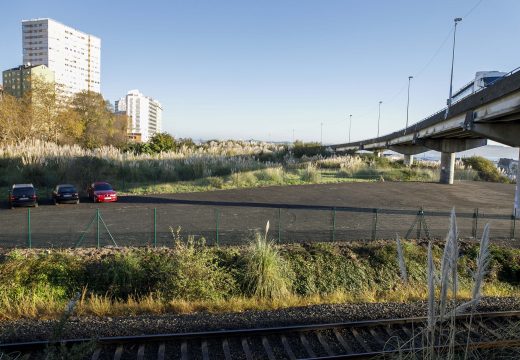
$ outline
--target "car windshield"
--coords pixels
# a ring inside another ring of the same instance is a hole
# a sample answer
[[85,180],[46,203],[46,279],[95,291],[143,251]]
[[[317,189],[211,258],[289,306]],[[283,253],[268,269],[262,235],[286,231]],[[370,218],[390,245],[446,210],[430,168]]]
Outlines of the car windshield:
[[107,183],[103,184],[97,184],[94,186],[94,190],[99,191],[108,190],[112,190],[112,188],[110,184],[106,184]]
[[12,192],[14,196],[27,195],[34,195],[34,188],[28,187],[25,187],[21,188],[14,188]]
[[71,186],[60,186],[58,190],[60,192],[76,192],[76,191],[75,187]]

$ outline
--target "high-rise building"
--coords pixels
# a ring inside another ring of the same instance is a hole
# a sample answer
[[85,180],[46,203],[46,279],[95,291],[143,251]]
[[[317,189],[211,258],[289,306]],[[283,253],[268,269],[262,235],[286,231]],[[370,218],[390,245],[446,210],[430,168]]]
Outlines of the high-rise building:
[[157,133],[161,132],[162,120],[162,106],[158,101],[144,95],[137,90],[130,90],[126,96],[115,102],[115,111],[121,113],[125,113],[129,119],[128,134],[131,139],[138,141],[140,140],[144,142]]
[[21,66],[7,70],[2,72],[3,85],[5,93],[19,98],[23,97],[25,93],[31,90],[33,81],[36,78],[43,82],[54,84],[55,80],[54,72],[44,65],[21,65]]
[[43,18],[44,19],[22,20],[23,42],[23,64],[34,65],[45,65],[55,73],[55,82],[69,95],[86,90],[100,93],[100,55],[101,39],[72,28],[51,19]]

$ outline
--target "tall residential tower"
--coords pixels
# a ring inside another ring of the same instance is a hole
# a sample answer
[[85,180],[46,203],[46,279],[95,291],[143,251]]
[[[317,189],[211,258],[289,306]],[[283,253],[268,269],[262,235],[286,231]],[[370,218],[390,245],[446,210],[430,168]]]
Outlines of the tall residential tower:
[[22,20],[23,42],[23,63],[27,65],[46,65],[50,70],[54,71],[56,84],[61,85],[66,93],[70,95],[85,90],[100,93],[100,55],[101,39],[72,28],[51,19],[43,18],[44,19]]
[[137,90],[130,90],[126,96],[115,102],[115,111],[125,113],[129,118],[128,133],[130,138],[134,140],[146,142],[151,137],[157,133],[161,132],[162,120],[162,106],[158,101],[144,95]]

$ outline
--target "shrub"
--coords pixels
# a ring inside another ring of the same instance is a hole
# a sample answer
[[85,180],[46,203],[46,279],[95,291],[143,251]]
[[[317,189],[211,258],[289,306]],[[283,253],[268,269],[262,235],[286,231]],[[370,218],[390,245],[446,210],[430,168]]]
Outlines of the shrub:
[[473,156],[473,157],[461,159],[466,167],[470,167],[474,170],[478,172],[479,178],[485,181],[491,182],[510,183],[511,181],[510,179],[503,175],[493,163],[493,162],[482,157],[478,156]]
[[321,145],[320,143],[314,142],[305,143],[300,141],[295,141],[292,149],[293,157],[300,158],[304,156],[309,157],[313,157],[319,155],[325,156],[327,153],[326,148]]
[[275,168],[269,168],[261,170],[255,173],[255,177],[256,176],[258,180],[262,181],[278,183],[282,183],[284,174],[283,175],[283,170],[280,166]]
[[235,293],[235,288],[236,284],[234,279],[226,269],[218,266],[215,253],[206,247],[204,239],[195,240],[194,236],[188,236],[186,241],[176,237],[171,274],[159,284],[158,290],[167,299],[200,300],[217,300],[225,298]]
[[319,181],[321,177],[320,173],[315,166],[310,163],[306,166],[306,167],[302,172],[300,177],[302,181],[306,182],[315,183],[319,182]]

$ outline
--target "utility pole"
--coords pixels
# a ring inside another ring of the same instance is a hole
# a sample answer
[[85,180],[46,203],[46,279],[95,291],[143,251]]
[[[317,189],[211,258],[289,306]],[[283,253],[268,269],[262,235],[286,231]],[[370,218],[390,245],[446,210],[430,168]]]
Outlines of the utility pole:
[[321,122],[320,139],[320,144],[323,145],[323,122]]
[[352,114],[349,115],[350,119],[349,126],[348,141],[350,144],[351,140],[351,132],[352,118]]
[[377,137],[379,137],[380,133],[380,123],[381,111],[381,107],[382,101],[379,101],[379,109],[378,122],[377,133]]

